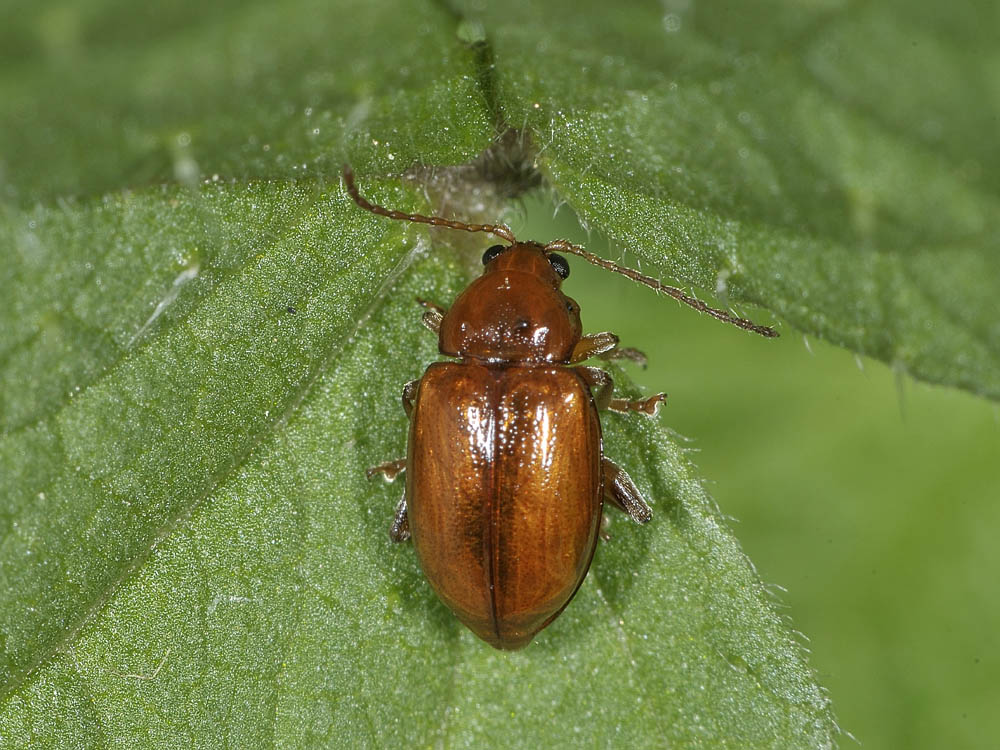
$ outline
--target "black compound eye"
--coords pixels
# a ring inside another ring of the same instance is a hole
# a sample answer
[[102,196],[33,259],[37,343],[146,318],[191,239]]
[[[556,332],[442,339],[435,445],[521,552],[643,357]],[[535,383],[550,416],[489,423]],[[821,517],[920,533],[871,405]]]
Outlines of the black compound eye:
[[494,245],[487,249],[482,256],[482,262],[484,266],[486,265],[507,249],[507,246],[501,245]]
[[564,280],[569,277],[570,269],[569,264],[563,256],[553,253],[548,253],[548,260],[558,275]]

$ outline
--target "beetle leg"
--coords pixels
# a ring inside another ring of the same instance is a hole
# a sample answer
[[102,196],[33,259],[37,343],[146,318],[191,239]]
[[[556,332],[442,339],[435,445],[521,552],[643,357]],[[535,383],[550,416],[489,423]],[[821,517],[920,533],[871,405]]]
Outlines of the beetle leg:
[[647,363],[647,357],[640,351],[633,348],[619,348],[619,337],[609,331],[583,336],[573,349],[570,357],[569,364],[576,364],[595,356],[605,360],[626,359],[645,367]]
[[607,409],[611,403],[614,384],[610,375],[605,371],[595,367],[584,367],[575,368],[590,388],[596,408],[600,410]]
[[438,335],[443,318],[442,314],[438,310],[432,309],[424,312],[421,319],[422,324],[432,332]]
[[611,399],[607,408],[610,410],[622,413],[635,412],[639,412],[651,417],[656,415],[658,410],[659,404],[667,398],[667,394],[660,393],[648,398],[634,401],[623,399]]
[[592,357],[604,354],[613,351],[618,346],[619,340],[618,336],[610,332],[606,332],[584,335],[574,347],[569,360],[569,364],[576,364]]
[[394,542],[402,542],[407,541],[410,537],[410,533],[407,512],[407,501],[405,491],[396,508],[393,522],[390,528],[390,539]]
[[646,523],[651,520],[652,514],[650,507],[646,504],[634,482],[625,471],[608,459],[604,457],[602,464],[604,479],[603,495],[605,500],[626,514],[636,522],[642,524]]
[[439,333],[441,323],[446,312],[444,308],[430,301],[419,298],[417,298],[417,302],[427,309],[423,314],[421,321],[423,325],[435,334]]
[[386,481],[393,482],[395,478],[406,469],[406,458],[402,458],[395,460],[386,462],[370,468],[366,470],[366,476],[369,480],[376,474],[381,473]]
[[413,402],[416,397],[419,384],[419,379],[407,382],[404,386],[401,398],[403,408],[408,418],[410,417],[413,409]]
[[613,380],[607,372],[595,367],[577,367],[577,371],[583,378],[590,388],[594,399],[595,405],[599,410],[607,409],[621,413],[638,412],[653,416],[657,413],[659,403],[666,399],[666,394],[660,393],[648,398],[634,401],[612,398],[613,390]]

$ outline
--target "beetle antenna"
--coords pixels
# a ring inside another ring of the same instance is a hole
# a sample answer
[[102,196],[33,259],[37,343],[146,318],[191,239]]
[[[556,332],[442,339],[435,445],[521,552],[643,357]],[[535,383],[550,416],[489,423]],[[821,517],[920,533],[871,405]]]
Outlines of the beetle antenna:
[[662,292],[685,304],[718,320],[769,338],[779,337],[779,333],[773,328],[756,324],[749,320],[709,306],[700,300],[685,293],[678,288],[666,285],[654,278],[644,275],[633,269],[609,261],[565,240],[556,240],[547,244],[544,248],[546,252],[564,252],[580,256],[592,264],[607,270],[623,275],[632,280]]
[[343,178],[347,191],[354,201],[362,208],[378,215],[393,219],[426,224],[471,232],[483,232],[492,234],[505,240],[512,244],[517,242],[510,228],[505,225],[473,224],[450,220],[435,216],[427,216],[416,214],[409,214],[395,210],[389,209],[377,204],[373,204],[360,194],[355,184],[353,170],[346,164],[343,168]]

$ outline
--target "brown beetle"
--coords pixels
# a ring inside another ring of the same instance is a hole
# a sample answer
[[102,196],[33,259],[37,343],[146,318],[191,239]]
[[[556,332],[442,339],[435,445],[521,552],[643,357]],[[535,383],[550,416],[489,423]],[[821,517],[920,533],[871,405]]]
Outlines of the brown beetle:
[[420,379],[405,384],[401,400],[410,423],[407,457],[371,468],[368,477],[381,472],[389,481],[406,469],[406,486],[389,533],[393,541],[412,539],[423,570],[436,594],[477,636],[498,649],[517,649],[526,645],[565,608],[585,578],[595,550],[605,500],[641,524],[650,520],[651,512],[629,475],[603,455],[599,409],[654,415],[664,393],[637,402],[612,398],[613,379],[601,369],[578,365],[591,357],[645,359],[635,350],[618,348],[618,337],[608,332],[583,336],[578,305],[560,291],[570,267],[557,251],[568,252],[662,291],[717,318],[765,336],[777,336],[774,330],[710,307],[672,287],[602,259],[566,241],[519,243],[506,225],[476,225],[390,210],[367,201],[357,190],[349,167],[344,170],[345,187],[359,207],[390,218],[496,235],[510,244],[491,246],[483,255],[484,271],[446,310],[425,301],[424,324],[439,335],[439,352],[459,361],[433,363]]

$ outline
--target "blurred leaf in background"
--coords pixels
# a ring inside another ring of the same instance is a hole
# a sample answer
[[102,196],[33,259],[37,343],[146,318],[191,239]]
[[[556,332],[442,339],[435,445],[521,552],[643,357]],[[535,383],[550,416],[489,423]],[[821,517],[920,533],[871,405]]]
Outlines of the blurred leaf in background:
[[[589,328],[613,328],[652,356],[644,383],[673,392],[668,423],[697,440],[725,511],[748,519],[745,542],[769,580],[792,583],[793,614],[810,634],[847,729],[888,747],[979,746],[996,732],[995,559],[997,426],[988,406],[955,392],[913,389],[905,423],[878,367],[871,387],[824,346],[808,360],[791,326],[892,364],[896,374],[1000,396],[998,208],[998,10],[991,4],[683,3],[612,10],[599,4],[181,3],[139,6],[106,2],[33,5],[5,13],[0,80],[0,245],[5,251],[0,322],[0,743],[45,745],[554,746],[827,747],[837,736],[828,702],[773,604],[692,472],[681,440],[647,423],[605,418],[608,454],[625,463],[655,502],[658,522],[641,530],[616,520],[585,587],[568,611],[524,653],[500,655],[475,642],[432,597],[408,548],[390,546],[384,531],[399,489],[365,483],[362,468],[404,450],[397,389],[436,356],[411,301],[417,293],[447,303],[466,280],[473,252],[448,251],[444,238],[361,214],[339,190],[339,164],[351,160],[371,196],[390,205],[493,220],[510,198],[539,183],[643,269],[715,294],[722,304],[757,303],[787,320],[779,345],[722,329],[645,292],[578,268],[572,280]],[[545,205],[535,197],[520,235],[546,239],[575,228],[537,220]]]

